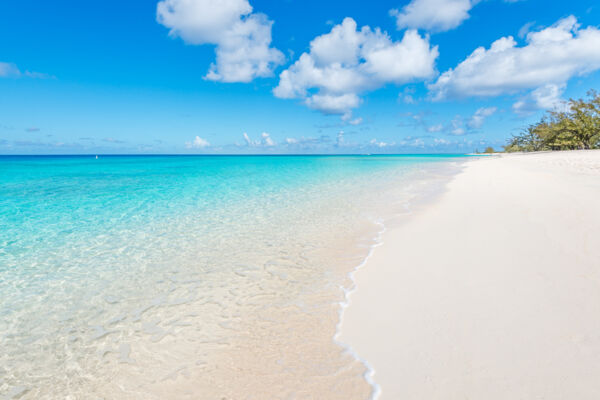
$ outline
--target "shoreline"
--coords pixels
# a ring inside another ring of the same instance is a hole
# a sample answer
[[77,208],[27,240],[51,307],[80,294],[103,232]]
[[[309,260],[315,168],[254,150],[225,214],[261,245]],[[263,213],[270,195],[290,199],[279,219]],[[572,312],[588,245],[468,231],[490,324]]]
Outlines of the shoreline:
[[[385,227],[380,240],[353,273],[354,288],[349,291],[335,338],[367,366],[370,375],[365,377],[374,389],[372,399],[417,398],[464,398],[469,396],[495,398],[541,395],[556,399],[574,390],[572,381],[557,386],[551,377],[562,371],[569,381],[581,376],[582,364],[597,375],[600,371],[600,362],[571,355],[577,350],[569,343],[560,342],[560,334],[570,330],[564,319],[584,304],[600,303],[600,289],[599,283],[573,278],[569,290],[587,290],[589,298],[575,300],[546,293],[539,286],[568,282],[564,266],[565,260],[575,261],[575,267],[597,275],[593,260],[600,259],[600,251],[588,245],[589,254],[577,256],[571,254],[570,246],[580,235],[600,234],[600,212],[591,209],[593,194],[599,194],[600,152],[587,151],[566,152],[505,155],[473,159],[448,183],[445,191],[395,225]],[[590,307],[586,312],[579,311],[577,324],[570,329],[591,343],[590,350],[600,349],[600,337],[592,335],[600,330]],[[570,226],[566,216],[555,223],[550,217],[568,205],[568,199],[580,201],[581,211],[565,210],[580,223]],[[550,338],[540,337],[535,351],[523,347],[523,337],[535,341],[542,327],[549,330]],[[591,395],[600,395],[600,385],[586,379],[583,384]],[[539,238],[540,231],[543,239],[565,244],[549,250],[554,257],[543,254],[548,245]],[[516,349],[523,350],[523,359],[515,361],[501,355]],[[536,372],[522,365],[545,361],[550,364]],[[557,317],[543,308],[549,304],[559,306],[562,312]],[[534,234],[532,247],[522,246],[518,240],[528,241],[528,234]],[[553,358],[546,353],[558,347],[565,353]],[[539,202],[539,207],[528,210],[531,200]],[[509,226],[515,230],[509,235],[500,231]],[[507,258],[502,252],[516,251],[516,256]],[[480,237],[490,235],[491,246]],[[472,243],[460,243],[471,240],[480,246],[471,249]],[[422,258],[417,258],[415,248],[421,249]],[[486,207],[477,207],[479,201],[487,201]],[[419,228],[424,223],[431,231]],[[549,283],[539,279],[541,273]],[[492,347],[494,339],[501,344]]]
[[[347,287],[341,287],[343,294],[343,300],[338,303],[340,308],[333,341],[338,346],[365,367],[364,379],[371,386],[372,390],[369,400],[375,400],[379,398],[382,389],[373,378],[375,372],[374,368],[349,345],[340,340],[342,333],[341,327],[346,309],[350,306],[350,297],[358,289],[354,275],[360,270],[364,268],[376,249],[384,244],[383,237],[389,226],[393,227],[411,217],[414,212],[436,201],[445,191],[448,183],[463,171],[468,158],[449,164],[445,164],[443,168],[435,172],[429,171],[419,181],[425,184],[425,188],[415,191],[412,198],[406,201],[403,205],[404,211],[390,215],[380,217],[374,224],[381,227],[375,234],[366,254],[360,263],[347,273],[351,285]],[[450,167],[449,172],[444,168]]]
[[369,364],[367,360],[361,357],[358,353],[353,350],[351,346],[343,342],[339,338],[341,335],[341,326],[343,322],[344,313],[350,305],[350,296],[357,288],[356,282],[354,277],[355,273],[365,266],[377,247],[383,245],[382,237],[386,230],[385,224],[380,221],[381,230],[377,232],[374,240],[362,262],[357,265],[353,270],[348,273],[348,276],[353,285],[348,288],[342,288],[344,295],[344,300],[339,303],[340,308],[338,321],[335,328],[335,333],[332,341],[365,367],[365,371],[363,377],[367,383],[371,386],[372,390],[369,400],[373,400],[377,399],[381,391],[380,387],[373,379],[375,372],[374,368]]

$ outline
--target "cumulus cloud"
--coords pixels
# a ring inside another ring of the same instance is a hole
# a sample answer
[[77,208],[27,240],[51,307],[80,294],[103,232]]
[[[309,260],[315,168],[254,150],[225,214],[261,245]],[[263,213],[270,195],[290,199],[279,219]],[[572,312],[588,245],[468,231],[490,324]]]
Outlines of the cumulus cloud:
[[486,118],[491,116],[497,111],[497,107],[488,107],[486,108],[479,108],[473,115],[469,120],[467,124],[469,128],[473,129],[477,129],[481,128]]
[[483,107],[476,110],[470,117],[466,118],[460,115],[455,115],[453,119],[448,123],[441,123],[429,126],[420,114],[413,114],[412,116],[418,124],[422,127],[429,133],[445,132],[450,135],[459,136],[473,133],[478,129],[482,127],[486,119],[497,112],[497,107]]
[[276,144],[270,136],[270,134],[263,132],[261,135],[263,145],[269,147],[275,146]]
[[565,86],[568,80],[574,76],[584,75],[600,68],[600,30],[595,27],[580,28],[575,17],[569,16],[547,28],[526,34],[526,46],[519,47],[512,36],[504,37],[493,42],[489,49],[482,47],[478,48],[456,67],[445,72],[429,88],[435,100],[472,96],[494,96],[519,92],[533,89],[537,92],[532,94],[533,99],[542,98],[543,91],[554,91]]
[[427,131],[430,133],[433,133],[442,131],[444,127],[443,124],[438,124],[431,126],[427,127]]
[[261,139],[257,140],[252,140],[249,135],[245,132],[244,131],[243,136],[244,140],[247,146],[252,147],[261,147],[259,146],[267,147],[271,147],[276,146],[276,142],[271,138],[269,133],[265,132],[264,131],[261,135]]
[[351,117],[348,111],[359,106],[361,102],[361,100],[356,93],[347,93],[343,94],[315,94],[306,98],[304,103],[310,108],[318,110],[326,114],[345,114],[347,119]]
[[387,147],[390,146],[392,146],[396,143],[389,143],[381,141],[376,140],[378,139],[372,138],[369,143],[371,146],[375,146],[381,148]]
[[458,136],[466,134],[466,130],[463,126],[463,119],[458,114],[451,122],[450,134]]
[[228,82],[249,82],[255,78],[271,76],[274,67],[284,62],[284,55],[278,50],[271,47],[271,30],[273,22],[262,13],[252,13],[252,7],[247,0],[162,0],[157,5],[157,21],[170,29],[169,35],[182,38],[186,43],[199,45],[204,44],[216,44],[216,62],[212,64],[205,78],[210,80]]
[[469,18],[469,10],[478,2],[474,0],[413,0],[400,10],[394,9],[390,11],[390,14],[395,17],[398,29],[410,28],[415,29],[420,28],[436,32],[448,31],[457,27],[465,20]]
[[566,102],[560,98],[566,87],[566,85],[548,84],[536,89],[513,104],[513,110],[518,114],[523,115],[527,115],[541,109],[548,110],[555,110],[559,111],[566,110],[568,106]]
[[198,136],[196,136],[192,142],[186,142],[186,147],[189,148],[201,148],[199,149],[205,148],[210,146],[210,143],[206,140]]
[[412,96],[414,95],[416,91],[414,87],[407,87],[403,89],[403,90],[399,95],[399,100],[403,101],[406,104],[414,104],[418,101]]
[[349,120],[349,113],[361,103],[360,94],[375,89],[389,83],[400,84],[412,81],[430,78],[435,74],[435,61],[439,54],[436,46],[430,46],[428,37],[423,37],[413,30],[406,31],[401,41],[393,41],[386,32],[382,32],[379,28],[373,30],[367,26],[358,30],[356,22],[351,18],[345,18],[342,23],[334,26],[330,32],[317,37],[310,43],[310,51],[302,54],[294,64],[280,74],[280,81],[274,92],[276,97],[287,99],[301,99],[306,106],[326,114],[346,115]]
[[414,147],[425,147],[425,142],[424,140],[420,138],[417,138],[410,142],[407,144]]
[[246,132],[244,132],[243,135],[244,140],[246,144],[246,145],[250,146],[254,146],[259,144],[261,142],[256,142],[252,140]]

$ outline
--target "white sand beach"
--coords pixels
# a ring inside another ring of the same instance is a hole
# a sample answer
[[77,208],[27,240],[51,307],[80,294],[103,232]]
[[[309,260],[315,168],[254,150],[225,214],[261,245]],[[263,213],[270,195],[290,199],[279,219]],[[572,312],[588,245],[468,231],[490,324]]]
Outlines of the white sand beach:
[[503,155],[473,159],[447,186],[447,190],[435,201],[421,207],[383,235],[383,243],[355,275],[357,289],[350,295],[350,304],[344,313],[339,340],[347,344],[376,371],[372,379],[382,388],[379,399],[392,400],[429,399],[600,399],[600,151],[574,151],[568,152]]

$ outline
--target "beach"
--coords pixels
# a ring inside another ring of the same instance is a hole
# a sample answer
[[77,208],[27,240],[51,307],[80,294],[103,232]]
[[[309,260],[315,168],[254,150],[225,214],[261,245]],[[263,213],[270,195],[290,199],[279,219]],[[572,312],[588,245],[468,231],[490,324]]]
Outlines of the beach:
[[400,2],[208,0],[68,1],[0,1],[4,41],[0,53],[0,400],[600,400],[600,0],[551,1],[405,0]]
[[347,345],[372,368],[372,379],[378,387],[377,399],[600,399],[600,227],[600,151],[569,151],[551,153],[517,154],[475,158],[465,163],[462,171],[449,181],[443,193],[425,204],[413,206],[412,213],[390,224],[381,238],[381,243],[354,276],[356,287],[343,314],[338,340]]
[[439,155],[265,157],[261,156],[195,157],[163,156],[32,156],[0,158],[0,242],[0,291],[4,296],[0,308],[0,397],[19,400],[58,397],[140,399],[372,399],[557,398],[597,399],[600,395],[600,263],[600,213],[596,204],[600,190],[600,151],[478,156]]

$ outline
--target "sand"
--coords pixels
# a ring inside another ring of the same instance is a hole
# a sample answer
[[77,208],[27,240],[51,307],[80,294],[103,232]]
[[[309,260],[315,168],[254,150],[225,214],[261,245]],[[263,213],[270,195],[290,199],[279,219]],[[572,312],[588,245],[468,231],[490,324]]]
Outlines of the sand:
[[463,171],[448,183],[446,191],[430,204],[425,205],[384,233],[383,242],[354,277],[357,289],[350,295],[350,305],[344,312],[338,339],[347,344],[375,370],[373,379],[381,388],[379,400],[442,399],[600,399],[600,150],[482,157],[467,162]]

